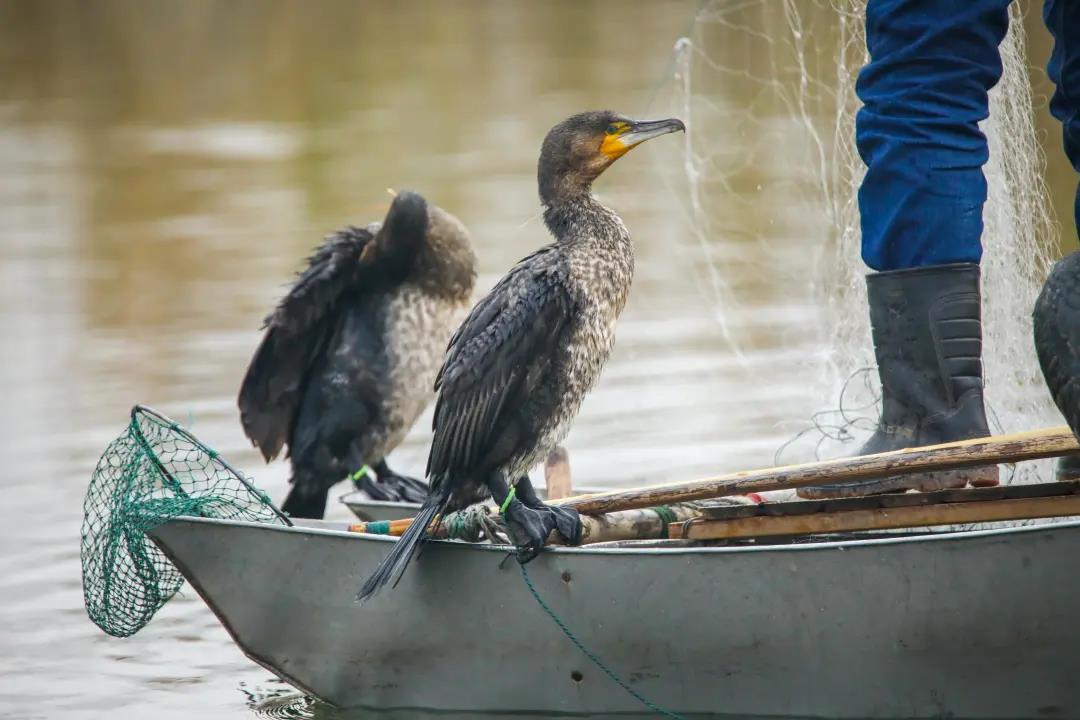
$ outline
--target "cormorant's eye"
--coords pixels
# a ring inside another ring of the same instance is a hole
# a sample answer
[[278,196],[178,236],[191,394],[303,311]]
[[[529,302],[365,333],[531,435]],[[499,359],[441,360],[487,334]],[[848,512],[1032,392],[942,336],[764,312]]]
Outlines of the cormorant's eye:
[[609,124],[606,129],[606,135],[614,135],[618,133],[618,127],[614,124]]

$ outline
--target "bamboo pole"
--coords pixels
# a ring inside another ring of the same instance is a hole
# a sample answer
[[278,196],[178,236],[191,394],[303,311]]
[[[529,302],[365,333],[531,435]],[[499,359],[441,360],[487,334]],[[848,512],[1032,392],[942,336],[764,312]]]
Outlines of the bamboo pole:
[[565,499],[555,504],[573,508],[586,515],[590,515],[734,495],[790,489],[826,484],[848,484],[881,477],[1039,459],[1080,451],[1080,445],[1068,427],[1053,428],[975,439],[924,447],[782,467],[739,472],[699,480],[600,493]]
[[[654,509],[636,509],[593,516],[581,515],[582,529],[580,544],[645,539],[662,539],[668,537],[668,527],[700,516],[700,509],[689,505],[678,505],[667,508],[664,514]],[[368,533],[401,536],[411,524],[412,518],[388,521],[349,524],[349,532]],[[436,539],[450,538],[448,523],[440,523],[430,528],[431,536]],[[560,536],[553,531],[548,544],[562,544]]]
[[[594,516],[581,515],[582,527],[581,545],[615,541],[646,539],[660,539],[668,537],[669,520],[680,523],[700,516],[700,511],[696,508],[686,505],[678,505],[668,508],[671,516],[665,517],[658,511],[651,509],[639,509],[622,511]],[[559,540],[558,534],[553,533],[552,540]]]
[[759,516],[718,520],[700,520],[670,525],[669,537],[694,540],[709,540],[785,536],[852,531],[893,529],[1080,515],[1080,495],[990,500],[920,506],[850,510],[790,516]]

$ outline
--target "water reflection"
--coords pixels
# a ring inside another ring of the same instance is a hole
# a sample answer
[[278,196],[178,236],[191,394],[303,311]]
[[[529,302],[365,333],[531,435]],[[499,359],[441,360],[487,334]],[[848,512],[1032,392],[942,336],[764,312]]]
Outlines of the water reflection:
[[[341,710],[303,695],[281,682],[267,682],[255,687],[241,685],[240,690],[253,714],[265,720],[301,719],[306,720],[410,720],[422,718],[438,718],[446,720],[466,720],[479,717],[489,720],[548,720],[551,715],[534,715],[526,713],[515,713],[511,715],[491,713],[462,713],[446,711],[428,712],[409,709],[396,711],[354,710]],[[623,720],[627,718],[649,716],[641,713],[625,713],[621,714],[591,714],[587,716],[591,720]],[[736,716],[720,714],[686,714],[681,716],[687,720],[736,720]],[[789,717],[784,720],[799,720],[799,718]]]

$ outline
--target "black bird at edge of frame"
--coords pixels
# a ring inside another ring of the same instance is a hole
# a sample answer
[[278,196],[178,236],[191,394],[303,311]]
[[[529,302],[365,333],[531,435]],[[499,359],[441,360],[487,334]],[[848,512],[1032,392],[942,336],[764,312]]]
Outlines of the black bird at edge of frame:
[[[1080,439],[1080,250],[1059,260],[1050,271],[1033,309],[1033,331],[1035,348],[1045,380],[1055,402],[1074,434]],[[1080,482],[1080,453],[1059,457],[1055,473],[1058,481]]]
[[595,383],[613,347],[615,323],[628,298],[635,263],[630,235],[618,215],[592,196],[592,183],[618,158],[645,141],[686,128],[680,119],[638,122],[607,110],[574,115],[553,127],[543,141],[538,166],[538,186],[545,224],[555,240],[520,261],[477,303],[452,338],[436,382],[434,435],[426,470],[431,490],[412,524],[362,586],[356,598],[364,601],[388,583],[397,583],[435,518],[491,497],[499,507],[517,547],[517,558],[522,564],[535,557],[555,529],[570,545],[580,540],[581,522],[575,511],[541,503],[526,473],[565,437],[584,398]]
[[348,477],[375,499],[421,502],[428,487],[419,480],[396,474],[387,465],[386,456],[399,444],[434,395],[433,385],[449,337],[468,310],[476,275],[476,260],[467,230],[459,220],[414,192],[402,192],[395,197],[383,221],[360,228],[351,226],[329,236],[308,260],[308,264],[265,322],[265,334],[250,363],[237,399],[245,433],[268,462],[287,445],[292,471],[290,491],[281,509],[293,517],[322,518],[330,486]]

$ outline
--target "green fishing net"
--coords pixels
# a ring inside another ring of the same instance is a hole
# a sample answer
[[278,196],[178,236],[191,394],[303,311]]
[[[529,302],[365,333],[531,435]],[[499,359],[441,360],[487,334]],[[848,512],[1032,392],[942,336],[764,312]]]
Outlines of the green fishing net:
[[158,610],[179,590],[184,578],[145,532],[177,516],[186,516],[290,524],[266,496],[212,450],[174,422],[147,407],[134,406],[126,431],[106,448],[93,473],[84,503],[81,551],[84,599],[90,619],[111,636],[128,637],[144,627]]

